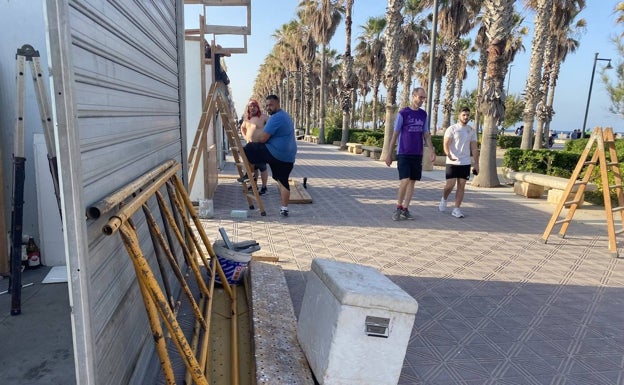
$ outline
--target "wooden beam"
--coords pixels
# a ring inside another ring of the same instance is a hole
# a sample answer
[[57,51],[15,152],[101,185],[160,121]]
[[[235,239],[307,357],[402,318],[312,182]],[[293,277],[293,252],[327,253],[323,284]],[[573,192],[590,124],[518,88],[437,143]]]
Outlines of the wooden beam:
[[252,0],[185,0],[184,4],[201,4],[207,6],[250,6]]
[[249,35],[251,30],[246,26],[239,26],[217,25],[205,25],[204,31],[206,34],[229,35]]

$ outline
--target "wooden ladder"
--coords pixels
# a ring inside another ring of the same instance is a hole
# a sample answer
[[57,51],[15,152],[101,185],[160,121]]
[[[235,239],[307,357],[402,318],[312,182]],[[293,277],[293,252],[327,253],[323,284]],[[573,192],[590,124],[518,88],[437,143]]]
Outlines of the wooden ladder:
[[[236,125],[225,97],[220,88],[225,86],[220,82],[216,82],[211,85],[203,107],[202,113],[188,159],[189,177],[189,191],[191,190],[194,183],[201,156],[206,150],[207,134],[210,122],[215,113],[218,112],[221,118],[240,178],[245,174],[252,175],[253,171],[243,150],[243,146],[237,131]],[[262,216],[266,214],[256,183],[251,177],[248,182],[244,182],[242,184],[249,209],[253,210],[255,201]],[[252,193],[249,192],[247,183],[251,186]]]
[[[261,216],[266,216],[266,212],[263,205],[256,182],[252,176],[253,172],[253,167],[249,163],[243,148],[242,142],[237,130],[236,124],[232,120],[229,106],[221,93],[217,93],[216,97],[217,107],[223,122],[224,128],[234,160],[235,165],[241,178],[245,175],[249,176],[249,180],[241,182],[248,203],[249,209],[254,210],[254,201],[257,203]],[[247,183],[249,183],[252,190],[250,194]]]
[[[609,241],[609,250],[617,257],[616,233],[624,232],[624,228],[616,231],[614,225],[614,213],[620,212],[621,226],[624,226],[624,196],[620,171],[615,145],[613,130],[609,127],[604,129],[596,127],[590,137],[584,149],[565,189],[561,199],[558,203],[541,239],[546,242],[555,225],[562,224],[559,234],[563,239],[576,210],[583,201],[583,197],[587,184],[592,176],[596,167],[599,166],[602,183],[603,196]],[[617,198],[617,207],[612,207],[610,192],[614,190]],[[560,215],[565,206],[568,210],[567,214],[564,219],[560,219]],[[567,200],[575,186],[577,189],[573,199]],[[609,184],[609,175],[613,175],[614,185]],[[589,155],[595,146],[591,160],[587,161]],[[579,177],[586,168],[581,179]],[[609,159],[607,162],[607,151]]]

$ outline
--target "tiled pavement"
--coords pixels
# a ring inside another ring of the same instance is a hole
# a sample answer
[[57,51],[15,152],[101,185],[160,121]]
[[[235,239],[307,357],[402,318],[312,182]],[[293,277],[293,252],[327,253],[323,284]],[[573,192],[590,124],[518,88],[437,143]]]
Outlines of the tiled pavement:
[[339,151],[333,146],[299,142],[299,153],[292,177],[300,180],[305,176],[313,203],[290,205],[290,217],[279,217],[279,195],[273,180],[263,200],[267,217],[251,210],[247,219],[230,218],[231,209],[247,209],[240,185],[231,180],[221,180],[214,198],[215,218],[204,223],[210,237],[218,238],[217,228],[223,225],[233,240],[257,239],[264,253],[277,255],[286,275],[295,309],[298,314],[312,258],[319,257],[373,266],[386,275],[418,301],[419,306],[399,384],[624,384],[624,264],[608,252],[604,212],[598,207],[578,209],[565,238],[559,238],[556,228],[545,245],[540,239],[554,208],[543,199],[532,200],[514,195],[509,187],[490,189],[468,188],[462,208],[466,217],[460,220],[437,210],[443,184],[441,171],[425,172],[423,180],[417,183],[411,210],[416,220],[395,222],[390,219],[395,203],[398,183],[396,169],[361,156]]

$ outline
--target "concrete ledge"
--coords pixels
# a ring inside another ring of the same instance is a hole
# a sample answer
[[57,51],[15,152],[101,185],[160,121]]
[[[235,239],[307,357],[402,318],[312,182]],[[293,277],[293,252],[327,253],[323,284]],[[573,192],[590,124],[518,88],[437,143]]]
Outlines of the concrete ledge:
[[[569,183],[569,179],[536,173],[506,171],[505,177],[511,180],[515,180],[514,189],[514,193],[530,198],[538,198],[542,196],[544,191],[548,190],[548,195],[547,202],[556,204],[560,201],[564,191]],[[574,200],[579,185],[574,185],[565,201],[570,201]],[[588,183],[585,187],[585,191],[597,191],[597,186],[592,183]],[[578,205],[582,205],[584,200],[584,195],[581,195]]]
[[286,280],[280,266],[251,260],[248,268],[250,291],[250,306],[253,338],[256,384],[263,385],[288,384],[315,385],[310,368],[297,339],[297,323]]

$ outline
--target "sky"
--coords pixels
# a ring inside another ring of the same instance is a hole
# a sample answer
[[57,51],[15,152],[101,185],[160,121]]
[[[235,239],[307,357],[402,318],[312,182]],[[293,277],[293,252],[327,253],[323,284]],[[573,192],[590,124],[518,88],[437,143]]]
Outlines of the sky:
[[[595,53],[602,59],[613,59],[612,65],[623,61],[611,40],[614,35],[624,32],[624,26],[615,25],[616,15],[612,12],[619,0],[587,0],[587,7],[578,15],[587,21],[587,30],[578,38],[580,45],[575,53],[569,54],[562,66],[555,93],[554,106],[555,113],[550,128],[557,131],[570,131],[582,127],[588,98]],[[296,18],[297,0],[251,0],[251,34],[247,39],[248,54],[235,54],[225,59],[236,110],[241,115],[251,94],[258,69],[275,44],[274,33],[284,24]],[[586,125],[589,130],[596,126],[613,127],[616,132],[624,132],[624,118],[609,112],[610,100],[599,74],[608,61],[597,60]],[[522,2],[517,0],[517,11],[524,16],[524,23],[530,30],[524,41],[524,52],[518,53],[508,73],[505,84],[511,94],[520,94],[524,90],[529,67],[534,14],[521,6]],[[387,3],[380,0],[354,0],[352,36],[354,46],[364,24],[369,17],[384,16]],[[242,26],[246,24],[247,15],[244,7],[212,7],[206,7],[207,24]],[[198,5],[185,5],[185,28],[199,28],[199,15],[204,13],[203,7]],[[340,52],[344,51],[345,35],[343,21],[332,39],[330,47]],[[243,38],[217,35],[215,41],[225,47],[243,47]],[[463,87],[463,91],[476,89],[476,69],[471,69]],[[611,78],[615,78],[614,70],[610,70]]]

